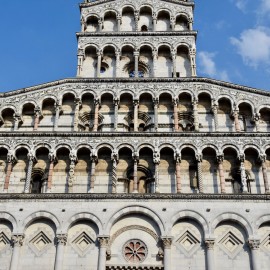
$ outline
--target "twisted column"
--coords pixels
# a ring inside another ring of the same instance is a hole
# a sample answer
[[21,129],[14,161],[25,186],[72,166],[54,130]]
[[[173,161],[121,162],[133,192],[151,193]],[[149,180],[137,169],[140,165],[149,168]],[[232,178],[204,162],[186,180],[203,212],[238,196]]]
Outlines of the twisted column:
[[215,263],[214,258],[215,256],[214,251],[215,239],[205,239],[206,255],[207,266],[207,270],[215,270]]
[[78,130],[79,116],[79,112],[81,105],[81,100],[78,98],[76,98],[75,101],[75,105],[74,120],[74,131],[77,132]]
[[28,156],[28,167],[27,171],[26,180],[25,184],[24,193],[30,193],[30,188],[32,173],[34,163],[35,159],[35,156],[31,153],[29,153]]
[[218,132],[219,130],[218,115],[218,104],[214,104],[212,107],[212,111],[214,116],[214,118],[215,132]]
[[58,101],[57,101],[54,106],[55,110],[55,116],[54,127],[54,131],[57,131],[58,127],[59,118],[61,109],[61,106]]
[[180,153],[176,153],[175,157],[176,163],[176,175],[177,189],[177,193],[181,193],[182,191],[181,175],[181,166],[180,168],[181,161],[181,157]]
[[155,32],[156,31],[157,21],[157,14],[154,12],[152,16],[153,22],[153,31]]
[[156,149],[153,154],[153,162],[155,165],[155,193],[160,193],[159,176],[159,170],[160,158],[160,154],[158,149]]
[[117,193],[117,166],[119,159],[118,154],[115,152],[113,152],[112,155],[112,159],[113,163],[112,168],[112,193]]
[[202,173],[202,155],[198,154],[199,155],[196,155],[197,164],[198,180],[199,192],[202,193],[204,192],[203,180]]
[[91,169],[90,184],[90,188],[88,192],[89,193],[94,193],[95,183],[95,177],[96,179],[95,171],[96,165],[98,161],[98,158],[96,154],[94,152],[91,157]]
[[164,270],[171,270],[171,252],[172,238],[170,237],[163,237],[162,239],[164,250]]
[[266,155],[260,155],[260,158],[262,170],[264,182],[265,189],[265,193],[269,193],[269,182],[267,172],[266,159]]
[[189,52],[190,56],[191,68],[192,77],[196,77],[197,76],[196,67],[196,50],[194,49],[190,49]]
[[154,128],[157,133],[158,130],[158,113],[159,99],[157,98],[153,98],[154,110]]
[[139,157],[138,153],[135,152],[133,155],[134,162],[134,166],[133,181],[133,193],[138,193],[138,169]]
[[134,131],[137,132],[138,130],[138,111],[139,101],[137,100],[133,100],[134,112]]
[[174,100],[173,98],[174,112],[174,130],[176,133],[179,129],[179,125],[178,112],[178,100],[176,97]]
[[106,253],[109,243],[109,236],[98,236],[98,240],[100,245],[99,254],[98,262],[98,266],[97,270],[105,270],[106,268]]
[[38,129],[39,124],[41,115],[42,115],[41,110],[39,106],[37,106],[34,110],[35,117],[34,124],[34,131],[37,131]]
[[54,270],[62,270],[63,266],[64,253],[65,247],[67,243],[67,234],[57,234],[56,239],[57,242],[56,249],[55,265]]
[[256,239],[249,239],[248,242],[249,248],[250,246],[251,254],[252,268],[253,270],[257,270],[261,269],[260,266],[260,240]]
[[69,172],[68,181],[68,193],[72,193],[73,189],[74,178],[75,174],[75,168],[77,160],[77,157],[75,152],[71,152],[69,156],[70,160]]
[[157,77],[157,67],[158,53],[157,49],[153,49],[152,53],[153,61],[153,71],[152,73],[153,77]]
[[9,153],[7,155],[7,164],[8,162],[7,166],[5,179],[4,186],[4,191],[8,191],[10,180],[11,175],[12,171],[13,165],[14,164],[16,160],[13,154]]
[[247,181],[245,167],[244,163],[245,159],[245,158],[244,154],[243,154],[239,156],[240,163],[241,179],[242,191],[243,193],[247,193],[248,192],[247,185]]
[[94,124],[93,131],[96,132],[98,131],[99,121],[99,111],[100,103],[99,99],[95,99],[94,101],[95,107],[94,120]]
[[223,167],[224,155],[219,155],[217,156],[218,168],[220,181],[221,193],[226,193],[225,182],[224,171]]
[[194,123],[195,131],[198,132],[199,132],[199,124],[198,109],[198,102],[199,101],[195,100],[192,102],[193,108]]
[[239,114],[238,110],[235,109],[233,112],[234,121],[235,127],[235,131],[237,132],[241,132],[241,129],[239,119]]
[[120,100],[118,99],[114,99],[114,131],[118,131],[118,113]]
[[81,49],[79,49],[77,54],[78,58],[77,69],[77,76],[79,77],[81,75],[83,62],[84,58],[84,51]]
[[139,30],[138,24],[139,20],[139,11],[137,10],[134,11],[135,25],[135,31],[138,32]]
[[24,234],[13,234],[11,239],[11,243],[13,247],[12,257],[11,259],[10,270],[16,270],[18,269],[18,265],[20,257],[20,250],[24,242],[24,238],[25,238]]
[[48,180],[47,192],[50,192],[52,187],[52,182],[53,174],[54,166],[56,159],[56,155],[55,157],[54,153],[49,153],[49,159],[50,163],[49,167]]

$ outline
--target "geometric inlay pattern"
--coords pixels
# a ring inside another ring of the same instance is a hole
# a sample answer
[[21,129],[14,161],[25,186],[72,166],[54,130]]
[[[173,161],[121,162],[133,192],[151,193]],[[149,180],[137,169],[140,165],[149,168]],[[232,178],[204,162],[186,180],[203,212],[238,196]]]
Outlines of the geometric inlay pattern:
[[29,241],[29,246],[32,250],[37,256],[40,256],[48,250],[52,245],[53,244],[51,239],[44,233],[46,232],[40,231],[37,235],[32,238],[33,239]]
[[230,231],[219,241],[219,245],[222,250],[230,257],[233,258],[241,251],[243,246],[243,242],[234,234]]
[[4,232],[1,232],[0,235],[0,252],[2,252],[7,248],[10,246],[10,241],[9,239]]
[[73,248],[77,251],[79,255],[83,257],[89,250],[89,249],[93,247],[94,242],[90,236],[85,232],[82,232],[74,238],[71,244]]
[[268,232],[266,236],[264,236],[264,239],[261,243],[260,247],[267,253],[269,253],[270,251],[270,235]]
[[186,232],[181,235],[179,239],[175,242],[178,247],[184,252],[186,256],[191,256],[197,251],[200,246],[200,240],[193,234],[188,230]]
[[148,252],[147,248],[145,244],[145,243],[140,240],[136,239],[135,239],[127,242],[123,247],[123,254],[126,261],[130,263],[136,264],[141,263],[146,259]]

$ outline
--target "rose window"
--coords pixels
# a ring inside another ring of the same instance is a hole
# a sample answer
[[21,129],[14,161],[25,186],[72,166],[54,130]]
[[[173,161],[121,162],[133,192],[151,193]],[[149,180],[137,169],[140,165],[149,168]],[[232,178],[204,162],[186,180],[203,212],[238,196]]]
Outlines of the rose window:
[[123,251],[125,259],[130,263],[140,263],[144,261],[146,259],[147,255],[147,248],[145,244],[140,240],[131,240],[126,243],[123,248]]

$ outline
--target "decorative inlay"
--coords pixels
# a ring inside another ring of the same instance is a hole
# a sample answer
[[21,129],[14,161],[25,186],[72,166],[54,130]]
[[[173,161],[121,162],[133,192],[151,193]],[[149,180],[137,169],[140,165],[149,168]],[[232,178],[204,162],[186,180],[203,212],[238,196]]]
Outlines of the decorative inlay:
[[261,241],[261,245],[260,246],[265,252],[270,253],[270,235],[268,232],[267,235],[262,239],[265,239]]
[[123,248],[123,254],[125,259],[130,263],[141,263],[146,259],[148,252],[147,248],[145,244],[145,243],[140,240],[136,239],[132,240],[131,240],[126,243]]
[[85,255],[93,246],[94,241],[92,239],[86,232],[82,232],[76,236],[75,237],[72,242],[72,246],[77,252],[80,256],[85,256]]
[[196,252],[200,246],[200,240],[192,233],[188,230],[182,234],[178,239],[176,242],[176,245],[188,256],[190,256]]
[[29,245],[33,252],[38,256],[40,256],[48,250],[52,245],[53,244],[51,239],[50,238],[45,232],[41,231],[29,241]]
[[10,247],[10,241],[9,239],[4,232],[1,232],[0,235],[0,252],[3,252],[9,245]]
[[243,242],[234,234],[232,232],[228,232],[219,242],[219,245],[224,252],[229,256],[232,258],[234,258],[241,250],[243,246]]

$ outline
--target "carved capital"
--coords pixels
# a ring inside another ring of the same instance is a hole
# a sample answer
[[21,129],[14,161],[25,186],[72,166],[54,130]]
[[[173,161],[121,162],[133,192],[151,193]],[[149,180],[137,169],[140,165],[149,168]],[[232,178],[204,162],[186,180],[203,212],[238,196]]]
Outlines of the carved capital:
[[160,154],[158,150],[155,150],[153,154],[153,161],[155,164],[159,164],[160,162]]
[[251,250],[258,250],[260,247],[260,240],[256,239],[249,239],[248,242],[248,244]]
[[223,155],[219,155],[218,154],[217,159],[218,164],[222,163],[224,160],[224,155],[222,154]]
[[16,161],[16,159],[14,155],[12,154],[14,153],[8,153],[7,156],[7,162],[10,163],[15,163]]
[[109,236],[98,236],[98,240],[100,244],[100,247],[107,248],[109,244],[109,238],[110,240]]
[[214,248],[215,243],[215,239],[205,239],[205,243],[206,249],[211,250],[215,249]]
[[94,105],[96,106],[100,106],[100,100],[98,99],[94,99]]
[[166,249],[167,247],[167,249],[171,248],[172,242],[172,237],[163,237],[161,238],[164,248]]
[[264,154],[260,154],[259,157],[259,161],[262,163],[266,162],[266,155]]
[[23,235],[25,234],[13,234],[11,238],[11,243],[12,241],[13,246],[20,247],[23,245],[25,236]]
[[134,107],[139,105],[139,100],[135,99],[133,101],[133,105]]
[[67,234],[57,234],[56,236],[56,240],[58,245],[64,245],[64,247],[67,243]]
[[197,161],[198,162],[202,162],[202,154],[196,154],[195,157]]

